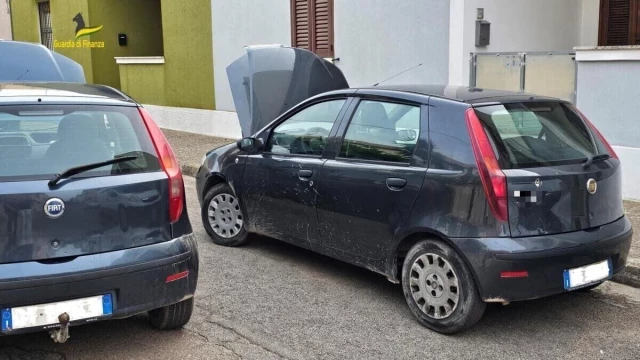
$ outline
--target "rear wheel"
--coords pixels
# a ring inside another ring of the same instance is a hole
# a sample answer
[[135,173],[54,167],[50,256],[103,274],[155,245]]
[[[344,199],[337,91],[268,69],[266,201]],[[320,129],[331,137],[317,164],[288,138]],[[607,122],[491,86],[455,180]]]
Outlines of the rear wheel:
[[411,311],[421,324],[437,332],[450,334],[462,331],[474,325],[483,315],[486,305],[482,300],[471,273],[461,257],[450,247],[440,241],[432,240],[425,240],[418,243],[410,250],[405,259],[402,272],[402,284],[405,297]]
[[244,218],[241,210],[240,205],[231,188],[227,183],[217,185],[210,189],[205,197],[201,211],[202,219],[205,230],[216,244],[226,246],[240,246],[247,242],[248,238],[248,234],[244,225]]
[[194,306],[194,299],[193,297],[186,300],[161,308],[149,311],[148,314],[151,324],[156,328],[162,330],[168,330],[180,328],[188,323],[192,314]]

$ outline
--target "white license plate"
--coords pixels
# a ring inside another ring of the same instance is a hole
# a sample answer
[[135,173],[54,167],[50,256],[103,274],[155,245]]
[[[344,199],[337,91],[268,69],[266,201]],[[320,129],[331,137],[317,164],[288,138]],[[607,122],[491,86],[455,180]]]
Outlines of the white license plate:
[[112,298],[111,294],[102,295],[54,303],[36,305],[2,309],[1,314],[2,323],[1,328],[3,332],[25,328],[42,327],[46,327],[59,324],[58,316],[64,313],[68,314],[71,322],[90,319],[98,318],[111,315],[113,310]]
[[572,289],[597,282],[607,278],[611,275],[612,269],[611,259],[578,268],[564,270],[564,285],[565,289]]

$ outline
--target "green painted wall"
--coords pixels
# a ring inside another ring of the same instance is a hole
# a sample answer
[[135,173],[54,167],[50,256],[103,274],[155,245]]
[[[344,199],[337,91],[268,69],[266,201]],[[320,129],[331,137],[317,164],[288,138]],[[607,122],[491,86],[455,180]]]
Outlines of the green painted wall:
[[119,65],[119,69],[121,90],[142,104],[166,105],[163,88],[165,88],[165,66],[162,64],[131,64],[129,65]]
[[39,24],[37,3],[34,1],[11,1],[12,21],[12,27],[13,39],[16,40],[30,42],[40,42],[40,36],[38,26]]
[[165,97],[167,106],[175,106],[208,109],[215,109],[213,74],[211,0],[162,0],[162,21],[164,44],[165,68]]
[[[54,40],[62,41],[75,40],[75,31],[77,24],[72,20],[80,11],[87,26],[92,26],[92,21],[89,10],[87,0],[50,0],[52,27]],[[93,77],[94,73],[92,63],[92,52],[90,48],[63,48],[57,47],[54,51],[73,59],[83,66],[87,82],[93,83]],[[29,2],[33,0],[21,0],[27,2]]]
[[[88,0],[91,22],[88,26],[104,26],[100,31],[90,36],[92,42],[104,42],[104,48],[92,48],[92,62],[94,70],[93,82],[120,88],[120,76],[118,66],[114,58],[119,57],[152,56],[163,56],[163,44],[160,0]],[[121,32],[127,35],[127,46],[119,46],[118,41],[118,36]]]
[[[72,19],[78,12],[82,12],[87,27],[103,25],[102,31],[80,39],[95,42],[104,42],[104,48],[55,48],[56,51],[77,61],[82,65],[88,82],[105,84],[120,88],[141,102],[160,105],[209,109],[215,109],[213,67],[211,4],[208,0],[50,0],[54,41],[74,40],[76,24]],[[36,0],[12,0],[13,35],[15,40],[39,42],[39,24]],[[165,65],[117,65],[113,57],[142,56],[153,56],[164,55]],[[128,37],[128,47],[119,47],[117,40],[117,33],[125,33]]]

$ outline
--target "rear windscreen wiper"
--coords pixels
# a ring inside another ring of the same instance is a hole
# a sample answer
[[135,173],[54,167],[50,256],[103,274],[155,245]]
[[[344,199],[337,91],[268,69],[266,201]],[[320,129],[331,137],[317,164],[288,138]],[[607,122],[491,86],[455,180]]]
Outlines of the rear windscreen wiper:
[[112,159],[101,162],[98,162],[80,166],[76,167],[70,168],[58,174],[53,178],[49,181],[48,186],[51,187],[55,186],[60,180],[64,179],[77,174],[95,169],[105,166],[128,161],[135,160],[139,157],[131,155],[132,156],[126,156],[116,157]]
[[608,154],[599,154],[597,155],[589,155],[586,161],[584,162],[583,167],[585,169],[589,167],[592,164],[596,162],[603,161],[609,159],[611,156]]

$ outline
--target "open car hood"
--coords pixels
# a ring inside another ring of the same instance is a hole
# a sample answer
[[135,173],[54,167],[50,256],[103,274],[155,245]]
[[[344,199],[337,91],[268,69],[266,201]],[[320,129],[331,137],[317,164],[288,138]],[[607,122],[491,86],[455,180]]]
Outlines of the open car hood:
[[69,82],[86,83],[82,66],[69,58],[51,51],[43,45],[32,43],[13,41],[0,41],[0,76],[0,82]]
[[342,72],[332,63],[307,50],[276,45],[246,47],[247,53],[230,64],[227,68],[227,73],[243,136],[247,137],[252,135],[282,114],[297,104],[315,95],[328,91],[348,88],[349,86]]

